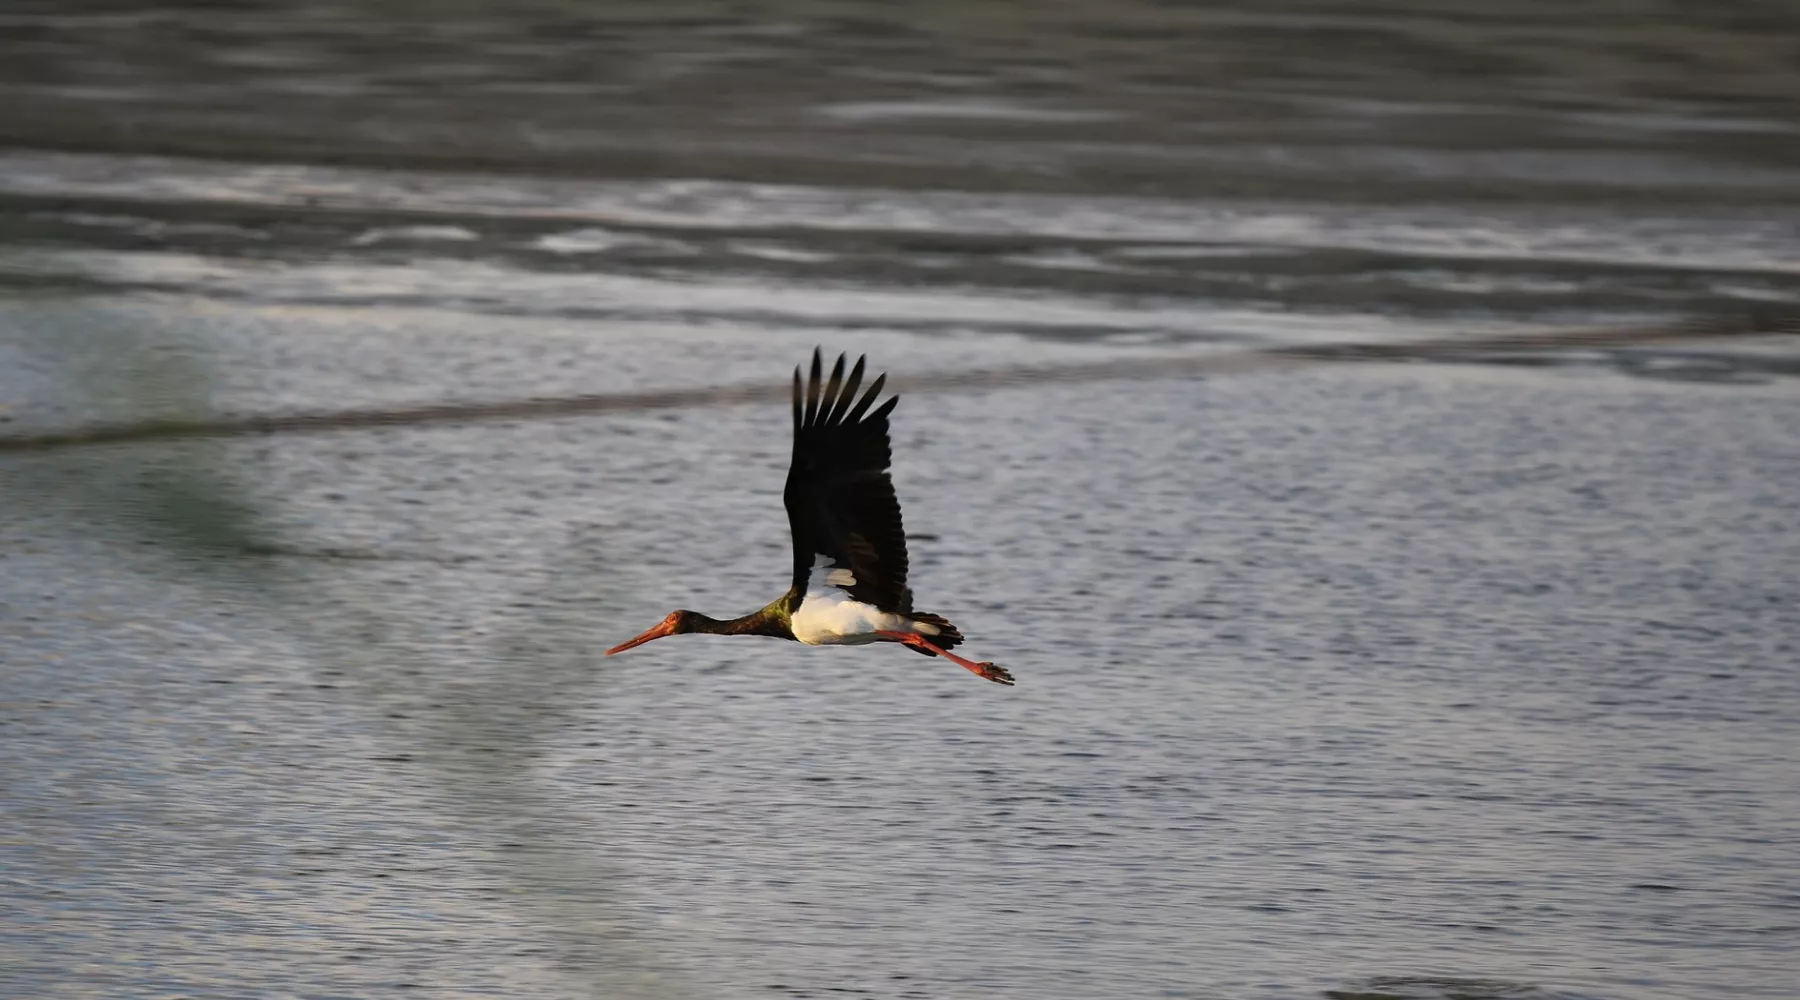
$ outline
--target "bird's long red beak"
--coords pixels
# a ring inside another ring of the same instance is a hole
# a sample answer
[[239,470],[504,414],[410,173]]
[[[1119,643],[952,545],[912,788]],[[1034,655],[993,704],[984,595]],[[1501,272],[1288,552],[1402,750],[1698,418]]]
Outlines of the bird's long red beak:
[[675,621],[671,617],[632,639],[606,650],[604,655],[608,656],[623,652],[658,638],[673,634],[676,626]]

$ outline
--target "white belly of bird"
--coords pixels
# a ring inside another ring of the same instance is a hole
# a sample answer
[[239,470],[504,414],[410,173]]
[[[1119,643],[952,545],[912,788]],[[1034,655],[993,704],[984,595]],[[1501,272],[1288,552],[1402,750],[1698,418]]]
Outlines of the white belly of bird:
[[790,620],[792,631],[798,641],[811,645],[836,644],[863,644],[879,641],[878,630],[909,632],[914,631],[912,623],[900,615],[884,611],[841,595],[836,600],[830,595],[809,592]]
[[826,556],[817,556],[802,603],[791,616],[790,624],[793,635],[800,642],[811,645],[840,644],[865,644],[882,640],[877,631],[906,632],[932,636],[938,630],[931,625],[914,623],[907,616],[882,610],[870,604],[854,600],[842,587],[854,585],[854,577],[848,569],[832,569]]

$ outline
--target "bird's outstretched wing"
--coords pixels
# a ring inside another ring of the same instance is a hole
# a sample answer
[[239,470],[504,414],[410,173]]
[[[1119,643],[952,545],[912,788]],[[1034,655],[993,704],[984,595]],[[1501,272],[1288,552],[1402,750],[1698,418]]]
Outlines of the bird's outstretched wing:
[[860,359],[845,377],[845,357],[841,354],[828,379],[822,378],[821,354],[815,349],[808,380],[796,368],[793,401],[795,428],[793,457],[784,492],[795,552],[795,594],[804,594],[814,569],[822,570],[828,583],[847,592],[851,598],[889,611],[910,612],[912,599],[907,585],[908,557],[900,509],[888,470],[890,459],[888,416],[899,399],[893,397],[871,411],[886,380],[880,375],[858,399],[865,359]]

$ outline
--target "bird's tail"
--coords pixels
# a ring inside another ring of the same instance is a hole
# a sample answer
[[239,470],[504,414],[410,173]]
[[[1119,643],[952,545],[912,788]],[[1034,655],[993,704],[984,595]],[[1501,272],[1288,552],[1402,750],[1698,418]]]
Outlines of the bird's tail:
[[[956,626],[941,616],[929,613],[913,612],[909,616],[914,625],[925,626],[920,631],[931,644],[943,650],[950,650],[965,639]],[[927,655],[936,655],[925,650],[912,647],[917,652]],[[935,633],[928,630],[935,629]]]

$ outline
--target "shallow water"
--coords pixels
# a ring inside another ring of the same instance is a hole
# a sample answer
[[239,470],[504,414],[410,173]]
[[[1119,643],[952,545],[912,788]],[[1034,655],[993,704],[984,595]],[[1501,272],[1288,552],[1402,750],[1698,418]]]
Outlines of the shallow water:
[[[1797,466],[1792,386],[1640,380],[1606,372],[1412,366],[1257,378],[1087,385],[919,397],[898,411],[896,472],[912,529],[917,592],[1021,678],[1009,691],[895,650],[807,650],[764,640],[678,639],[603,661],[597,653],[677,606],[735,614],[782,588],[784,408],[740,407],[595,420],[242,441],[219,454],[265,511],[273,542],[201,565],[118,514],[110,478],[164,465],[197,445],[9,457],[6,552],[8,976],[22,995],[369,993],[410,983],[439,995],[553,995],[630,971],[657,974],[656,995],[1300,996],[1419,976],[1421,996],[1784,997],[1793,973],[1800,784],[1794,778]],[[286,345],[285,364],[227,368],[239,391],[342,399],[345,340],[390,357],[401,382],[425,337],[441,358],[475,357],[497,339],[549,389],[574,365],[605,382],[605,345],[560,323],[214,305],[141,314]],[[641,368],[671,382],[705,379],[719,356],[778,372],[814,332],[748,335],[704,326],[661,327],[625,341]],[[910,367],[942,359],[940,340],[885,330],[841,338]],[[85,304],[9,308],[9,321],[39,332],[101,315]],[[607,925],[561,944],[531,919],[559,902]],[[971,343],[958,357],[1016,350]]]
[[[906,652],[688,636],[599,657],[676,606],[736,615],[785,587],[787,409],[779,404],[0,454],[0,993],[10,996],[883,997],[1789,998],[1800,975],[1800,674],[1800,408],[1793,337],[1536,354],[1512,364],[1320,365],[1273,374],[1105,380],[907,395],[895,418],[895,475],[909,523],[916,593],[1020,679],[1008,690]],[[1800,305],[1800,174],[1774,141],[1797,121],[1748,20],[1689,23],[1684,45],[1734,72],[1651,71],[1661,39],[1526,5],[1506,24],[1379,6],[1340,18],[1216,11],[1148,32],[1131,4],[1105,30],[920,22],[959,46],[905,45],[875,22],[795,19],[754,30],[673,20],[536,32],[474,13],[418,38],[334,7],[254,14],[14,15],[13,48],[60,70],[12,82],[0,168],[0,434],[201,411],[253,413],[777,382],[818,343],[902,375],[1584,325]],[[1424,38],[1409,60],[1334,58],[1346,38]],[[735,103],[654,81],[711,78],[725,65],[748,81]],[[491,127],[518,107],[532,65],[538,146]],[[466,70],[405,84],[386,44]],[[634,55],[566,79],[585,45]],[[394,122],[434,123],[457,143],[418,142]],[[360,115],[331,116],[333,86],[365,98]],[[102,127],[134,100],[141,132]]]

